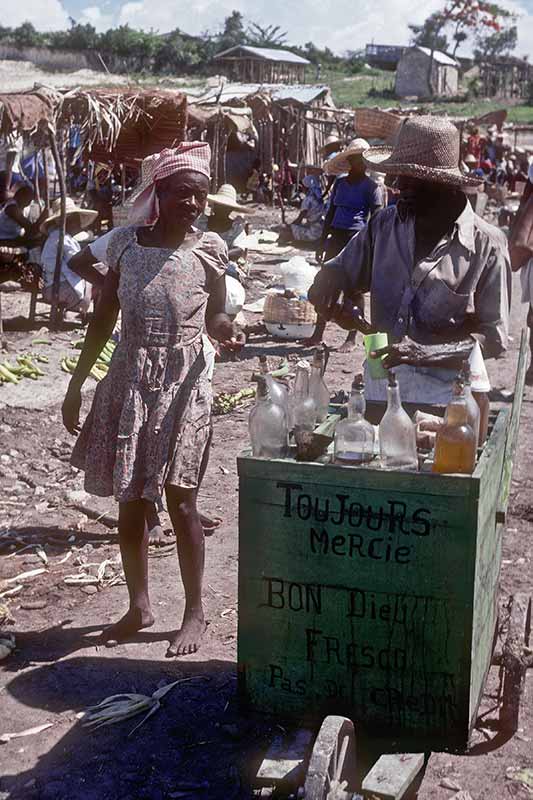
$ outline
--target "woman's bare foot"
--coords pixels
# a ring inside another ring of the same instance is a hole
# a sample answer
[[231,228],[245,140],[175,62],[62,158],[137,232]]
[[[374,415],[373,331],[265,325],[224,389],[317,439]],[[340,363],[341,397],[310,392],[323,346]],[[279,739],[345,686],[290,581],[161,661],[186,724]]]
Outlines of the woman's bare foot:
[[356,347],[356,341],[351,339],[347,338],[345,342],[338,348],[338,352],[344,354],[350,353],[355,351]]
[[122,641],[130,638],[143,629],[151,627],[154,623],[154,617],[150,609],[145,610],[137,609],[130,609],[118,622],[104,629],[101,637],[106,646],[111,647]]
[[198,611],[190,612],[185,611],[182,626],[171,641],[166,654],[168,658],[195,653],[199,649],[201,640],[207,628],[202,608]]
[[164,531],[161,525],[156,525],[149,530],[149,545],[156,547],[163,547],[172,543],[176,539],[171,531]]

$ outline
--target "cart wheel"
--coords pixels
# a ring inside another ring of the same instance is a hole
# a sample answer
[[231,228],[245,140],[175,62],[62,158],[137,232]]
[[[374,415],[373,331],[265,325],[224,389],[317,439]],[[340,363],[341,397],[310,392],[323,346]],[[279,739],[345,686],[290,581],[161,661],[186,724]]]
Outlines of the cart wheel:
[[354,725],[351,720],[340,716],[327,716],[324,721],[315,742],[309,762],[305,783],[304,800],[348,800],[355,791],[356,767],[356,749]]
[[503,648],[503,659],[504,673],[502,706],[500,712],[500,723],[502,730],[512,734],[516,732],[519,726],[519,716],[521,696],[523,692],[526,669],[533,667],[533,658],[530,648],[530,639],[532,624],[532,598],[523,593],[510,596],[509,603],[509,626],[506,641]]

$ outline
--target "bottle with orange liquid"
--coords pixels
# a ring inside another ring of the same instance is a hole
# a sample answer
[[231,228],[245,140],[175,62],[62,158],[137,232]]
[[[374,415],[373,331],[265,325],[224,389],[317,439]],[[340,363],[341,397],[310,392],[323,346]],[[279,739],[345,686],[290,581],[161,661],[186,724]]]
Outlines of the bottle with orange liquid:
[[460,380],[456,380],[452,399],[447,407],[444,423],[437,433],[433,471],[439,473],[453,473],[470,474],[474,471],[476,459],[477,443],[476,435],[469,422],[469,412],[463,384]]

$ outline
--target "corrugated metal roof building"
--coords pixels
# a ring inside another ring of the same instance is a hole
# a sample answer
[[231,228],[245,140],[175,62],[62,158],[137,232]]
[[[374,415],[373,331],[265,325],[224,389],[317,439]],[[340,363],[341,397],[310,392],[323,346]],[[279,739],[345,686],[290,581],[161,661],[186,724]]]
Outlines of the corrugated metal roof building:
[[431,52],[429,48],[418,46],[414,46],[405,50],[397,65],[395,89],[396,95],[401,98],[408,97],[416,97],[421,99],[433,97],[454,96],[458,93],[459,62],[445,53],[438,51],[434,51],[430,72]]
[[213,58],[214,62],[223,66],[230,79],[234,81],[255,83],[305,83],[305,71],[310,62],[306,59],[288,50],[256,47],[245,45],[238,45],[218,54]]

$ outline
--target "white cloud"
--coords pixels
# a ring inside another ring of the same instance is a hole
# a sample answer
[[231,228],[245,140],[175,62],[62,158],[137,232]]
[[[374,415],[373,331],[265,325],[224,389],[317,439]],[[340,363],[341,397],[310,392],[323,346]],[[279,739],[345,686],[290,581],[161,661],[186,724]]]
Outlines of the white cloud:
[[104,31],[115,25],[115,16],[113,12],[103,13],[101,6],[90,6],[82,9],[81,14],[77,20],[80,24],[90,24],[94,26],[97,31]]
[[[148,0],[108,0],[91,5],[72,15],[82,22],[89,22],[101,31],[118,24],[129,24],[133,27],[166,32],[177,27],[189,33],[197,34],[207,30],[215,32],[222,26],[224,19],[234,9],[240,10],[248,21],[252,20],[264,25],[276,24],[288,33],[288,41],[297,44],[312,41],[319,46],[328,46],[336,53],[363,48],[367,42],[406,44],[409,40],[408,23],[420,23],[433,11],[443,6],[443,0],[361,0],[356,4],[351,0],[255,0],[167,0],[160,2]],[[73,0],[23,0],[18,4],[3,0],[2,25],[17,25],[26,20],[43,30],[65,27],[68,23],[68,14],[61,2],[68,4]],[[533,52],[533,0],[502,0],[506,6],[518,13],[519,42],[516,52],[520,56]],[[463,48],[461,52],[467,54],[469,48]]]
[[27,21],[31,21],[36,28],[43,31],[60,29],[68,27],[68,14],[60,0],[27,0],[17,3],[6,0],[2,3],[1,23],[5,26],[15,27]]

